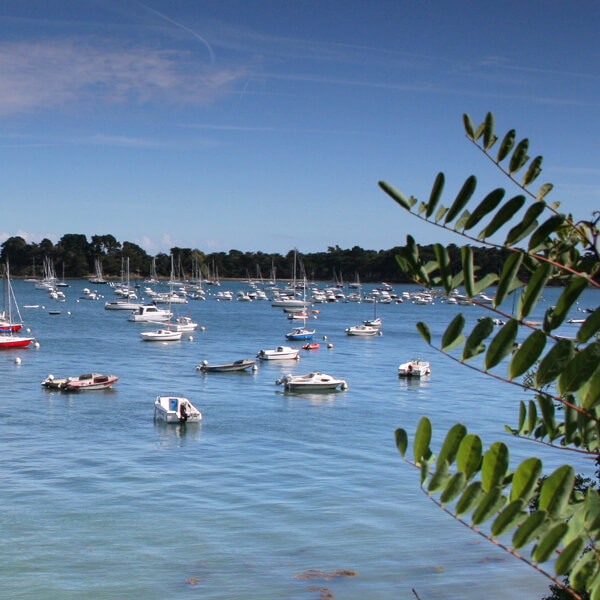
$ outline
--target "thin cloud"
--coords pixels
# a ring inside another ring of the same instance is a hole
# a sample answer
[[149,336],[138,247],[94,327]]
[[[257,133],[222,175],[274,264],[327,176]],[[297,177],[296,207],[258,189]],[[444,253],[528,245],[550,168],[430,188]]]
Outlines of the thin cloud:
[[179,104],[206,104],[229,92],[238,81],[247,77],[247,72],[242,67],[216,68],[200,64],[195,54],[183,51],[163,50],[108,40],[73,39],[39,42],[9,42],[0,44],[0,84],[2,91],[0,98],[0,117],[65,106],[75,103],[96,103],[101,100],[105,105],[167,102]]

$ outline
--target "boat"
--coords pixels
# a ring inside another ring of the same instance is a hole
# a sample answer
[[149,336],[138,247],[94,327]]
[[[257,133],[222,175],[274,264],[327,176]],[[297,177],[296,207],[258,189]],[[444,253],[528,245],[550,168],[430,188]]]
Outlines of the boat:
[[131,311],[138,310],[136,309],[143,305],[139,302],[127,300],[122,300],[118,301],[109,301],[105,302],[105,310],[127,310]]
[[198,327],[198,323],[195,323],[190,317],[186,316],[180,316],[176,318],[174,323],[169,323],[165,326],[169,331],[188,332],[194,331]]
[[154,418],[161,420],[167,423],[197,423],[201,421],[202,417],[202,413],[186,398],[182,396],[162,395],[158,395],[155,401],[154,410]]
[[55,379],[51,373],[40,385],[49,388],[67,391],[91,391],[111,388],[119,378],[114,375],[106,375],[98,373],[91,373],[81,375],[77,377],[68,377],[65,379]]
[[287,346],[279,346],[273,350],[260,350],[256,357],[261,360],[276,360],[299,359],[299,349],[295,349]]
[[288,374],[276,381],[276,385],[283,385],[286,391],[331,391],[339,389],[344,390],[348,388],[347,382],[341,379],[337,379],[330,375],[316,371],[302,376],[296,376]]
[[[27,347],[36,338],[28,336],[15,335],[22,327],[22,319],[19,311],[18,306],[10,280],[9,266],[7,261],[5,272],[5,296],[7,304],[7,308],[3,315],[2,329],[0,329],[0,349],[21,348]],[[13,321],[13,304],[18,317],[18,321]]]
[[152,304],[153,305],[140,305],[128,318],[129,321],[138,322],[165,322],[170,320],[173,315],[172,311],[166,309],[162,309]]
[[377,298],[375,298],[373,303],[374,307],[374,312],[373,317],[374,318],[363,321],[364,326],[381,327],[382,323],[381,317],[377,317],[377,306],[378,302]]
[[241,359],[233,362],[216,365],[210,365],[206,360],[196,367],[198,371],[207,372],[227,372],[247,370],[248,369],[255,366],[256,361],[249,359]]
[[95,258],[95,275],[87,280],[91,283],[96,284],[106,284],[107,280],[103,278],[102,266],[100,258]]
[[182,331],[176,331],[169,329],[159,329],[155,331],[140,332],[140,336],[143,341],[179,341],[182,336]]
[[356,336],[369,337],[377,335],[380,331],[379,327],[371,325],[365,325],[363,324],[349,327],[345,329],[345,333],[349,336]]
[[318,349],[320,348],[320,344],[316,342],[311,342],[313,343],[308,343],[302,346],[302,349],[307,350],[313,350]]
[[303,327],[301,328],[296,328],[291,332],[287,333],[285,337],[289,340],[311,340],[314,336],[316,330],[309,330]]
[[419,359],[414,359],[400,365],[398,369],[399,377],[423,377],[429,375],[431,372],[430,363],[426,361]]

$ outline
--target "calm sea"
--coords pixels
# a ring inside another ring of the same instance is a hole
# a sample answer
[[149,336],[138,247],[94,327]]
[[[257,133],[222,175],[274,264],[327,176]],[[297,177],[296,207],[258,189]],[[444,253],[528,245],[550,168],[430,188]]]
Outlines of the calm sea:
[[[40,308],[20,308],[25,322],[40,343],[39,348],[1,352],[0,462],[0,598],[15,599],[140,599],[317,600],[328,596],[346,600],[414,598],[413,588],[423,600],[541,598],[549,582],[442,513],[418,488],[418,473],[402,461],[394,445],[393,430],[400,425],[412,432],[423,414],[432,416],[436,441],[459,420],[490,442],[506,439],[511,445],[512,465],[541,449],[509,438],[502,427],[516,422],[518,391],[451,362],[427,347],[415,330],[415,321],[425,320],[437,335],[460,309],[472,323],[485,312],[481,308],[406,303],[378,306],[384,335],[369,339],[346,337],[343,329],[373,316],[373,304],[340,303],[319,305],[314,325],[321,349],[303,352],[300,361],[261,363],[257,372],[200,374],[195,367],[204,359],[214,363],[254,357],[259,350],[287,343],[283,335],[292,328],[283,313],[266,302],[191,301],[177,312],[190,315],[206,328],[171,344],[142,342],[138,332],[156,328],[127,321],[127,312],[104,310],[104,301],[115,299],[109,286],[96,287],[106,297],[100,301],[78,300],[87,282],[72,281],[64,303],[56,303],[29,282],[12,282],[20,306],[38,304]],[[348,380],[348,390],[331,394],[285,394],[274,382],[288,372],[303,374],[317,369]],[[164,392],[184,394],[204,413],[202,424],[182,426],[153,422],[154,397]],[[120,376],[113,390],[73,394],[45,390],[39,383],[50,373],[61,378],[94,371]],[[397,378],[397,364],[418,355],[432,361],[430,380],[410,384]],[[577,307],[597,306],[598,295],[588,291]],[[571,458],[548,454],[544,465],[552,468]],[[537,317],[558,294],[549,289]],[[224,283],[220,289],[246,289],[244,282]]]

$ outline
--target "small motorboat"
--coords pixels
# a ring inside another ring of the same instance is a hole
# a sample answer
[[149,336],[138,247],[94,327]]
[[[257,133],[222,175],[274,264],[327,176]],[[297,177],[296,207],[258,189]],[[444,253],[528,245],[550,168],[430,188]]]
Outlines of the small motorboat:
[[419,359],[414,359],[400,365],[398,371],[399,377],[415,377],[420,378],[429,375],[431,372],[430,363],[426,361]]
[[316,342],[310,342],[302,346],[302,349],[307,350],[315,350],[320,348],[320,344]]
[[190,317],[186,316],[177,317],[174,323],[168,323],[166,327],[171,331],[186,332],[192,332],[198,327],[198,323],[195,323]]
[[167,423],[197,423],[201,421],[202,417],[202,413],[186,398],[181,396],[160,395],[155,399],[154,412],[154,418],[161,420]]
[[278,360],[299,359],[299,349],[295,349],[287,346],[278,346],[275,350],[260,350],[256,357],[261,360]]
[[216,365],[210,365],[206,360],[196,367],[198,371],[207,372],[224,372],[243,371],[255,367],[256,361],[248,359],[243,359],[232,362]]
[[379,327],[371,325],[363,325],[358,325],[349,327],[345,329],[345,333],[349,336],[354,336],[371,337],[376,335],[380,333]]
[[96,373],[91,373],[73,377],[69,377],[65,379],[57,379],[51,374],[40,384],[48,388],[65,390],[66,391],[88,391],[106,389],[111,387],[119,378],[113,375],[107,375]]
[[138,322],[160,322],[169,321],[174,314],[169,310],[159,308],[154,305],[141,305],[134,311],[131,314],[128,318],[129,321]]
[[333,391],[338,389],[345,390],[348,388],[347,381],[335,378],[330,375],[316,371],[302,376],[296,376],[288,374],[276,381],[276,385],[283,385],[286,391]]
[[286,334],[286,338],[289,340],[311,340],[314,336],[316,330],[309,330],[305,328],[296,328],[291,332]]
[[168,329],[160,329],[155,331],[141,332],[140,335],[143,341],[179,341],[182,336],[182,331],[176,331]]

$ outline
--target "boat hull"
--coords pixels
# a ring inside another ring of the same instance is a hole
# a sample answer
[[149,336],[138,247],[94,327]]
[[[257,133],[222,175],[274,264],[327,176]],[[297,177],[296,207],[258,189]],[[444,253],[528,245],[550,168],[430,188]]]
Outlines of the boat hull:
[[256,364],[254,360],[240,360],[232,363],[228,363],[219,365],[210,365],[206,363],[203,363],[197,366],[197,370],[204,372],[227,372],[242,371],[248,369],[252,367]]
[[0,338],[0,349],[4,349],[19,348],[27,347],[36,338],[30,338],[7,335],[5,339]]

